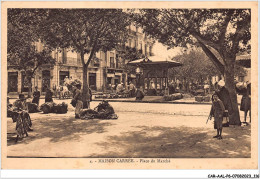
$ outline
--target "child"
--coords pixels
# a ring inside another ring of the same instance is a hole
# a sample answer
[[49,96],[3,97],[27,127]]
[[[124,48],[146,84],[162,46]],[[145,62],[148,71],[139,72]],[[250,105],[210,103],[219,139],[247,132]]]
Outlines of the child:
[[212,105],[210,113],[211,116],[214,116],[214,129],[217,129],[217,135],[212,138],[215,138],[222,139],[222,135],[221,137],[222,132],[222,128],[223,114],[225,110],[225,108],[222,102],[218,97],[216,93],[215,92],[212,96]]

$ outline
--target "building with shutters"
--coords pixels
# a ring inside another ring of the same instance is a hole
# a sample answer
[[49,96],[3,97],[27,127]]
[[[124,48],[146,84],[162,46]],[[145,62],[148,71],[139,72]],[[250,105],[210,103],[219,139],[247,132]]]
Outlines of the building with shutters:
[[[101,52],[96,53],[90,64],[88,69],[88,73],[89,85],[92,90],[99,91],[105,91],[108,85],[114,85],[120,83],[127,84],[131,81],[135,81],[135,74],[129,74],[123,67],[128,61],[134,59],[122,59],[116,49],[111,51],[105,52],[99,51]],[[69,49],[63,49],[61,50],[57,50],[52,52],[52,56],[56,59],[56,64],[52,67],[47,65],[43,66],[37,70],[36,74],[32,80],[32,87],[38,86],[39,90],[44,93],[48,87],[52,89],[55,86],[63,85],[66,76],[83,80],[83,71],[81,62],[79,54]],[[132,25],[128,28],[130,36],[125,46],[135,48],[144,55],[148,56],[152,55],[152,49],[154,42],[148,38],[142,31],[141,29]],[[8,93],[26,93],[28,90],[28,83],[23,72],[12,69],[12,67],[8,66]],[[36,43],[37,50],[42,50],[43,46],[41,43]],[[88,55],[85,55],[85,59],[88,60]]]

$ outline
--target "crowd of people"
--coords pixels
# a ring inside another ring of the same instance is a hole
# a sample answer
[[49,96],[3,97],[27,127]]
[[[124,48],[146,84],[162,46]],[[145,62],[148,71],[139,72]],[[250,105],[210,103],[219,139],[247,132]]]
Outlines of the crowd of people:
[[138,87],[135,86],[133,82],[131,82],[130,80],[129,85],[125,85],[122,83],[117,84],[113,85],[109,84],[108,87],[109,90],[112,90],[109,92],[114,93],[114,92],[119,95],[122,94],[127,93],[129,98],[134,97],[135,97],[137,101],[141,101],[144,98],[145,94],[143,90],[143,87],[142,86]]
[[[212,96],[212,105],[210,113],[210,118],[214,117],[214,127],[217,131],[217,135],[213,137],[215,138],[222,139],[222,128],[229,125],[229,117],[233,114],[234,110],[230,96],[228,91],[223,80],[221,80],[214,85],[214,92]],[[92,100],[92,93],[90,88],[85,100],[83,100],[83,95],[81,86],[81,83],[74,83],[71,88],[70,91],[72,98],[71,103],[74,108],[75,106],[75,118],[87,118],[90,116],[95,114],[96,117],[109,118],[117,118],[111,105],[107,101],[103,101],[99,106],[103,106],[101,111],[101,107],[98,107],[93,110],[84,111],[84,114],[82,113],[84,108],[90,109],[90,103]],[[13,104],[9,104],[9,99],[8,102],[8,108],[11,112],[11,116],[14,122],[16,122],[17,138],[21,137],[25,135],[28,136],[27,132],[33,130],[31,129],[32,123],[28,111],[28,107],[30,103],[25,99],[24,94],[20,94],[18,99]],[[240,92],[243,96],[241,101],[240,110],[244,112],[244,119],[243,123],[248,126],[247,119],[247,115],[249,111],[250,121],[251,123],[251,83],[247,83]],[[122,83],[116,85],[115,89],[117,93],[122,93],[127,89],[129,93],[130,97],[135,97],[139,102],[143,99],[145,95],[142,86],[136,88],[134,84],[131,81],[126,88]],[[38,108],[41,94],[39,90],[37,86],[36,86],[33,93],[33,98],[31,102]],[[55,96],[55,92],[48,88],[45,94],[45,103],[53,102],[53,96]],[[65,79],[63,83],[67,85],[72,83],[70,81]],[[39,109],[37,108],[36,112],[39,112]],[[209,90],[206,86],[205,90]]]

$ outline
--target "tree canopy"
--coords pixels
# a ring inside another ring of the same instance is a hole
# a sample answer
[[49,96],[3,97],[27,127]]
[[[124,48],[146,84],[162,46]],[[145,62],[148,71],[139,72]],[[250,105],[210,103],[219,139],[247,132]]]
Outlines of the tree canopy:
[[[121,9],[48,9],[48,16],[43,24],[42,22],[41,30],[42,28],[41,34],[42,40],[52,48],[69,48],[76,52],[80,54],[80,56],[83,68],[83,100],[84,108],[88,107],[87,101],[89,100],[88,79],[87,75],[88,67],[91,61],[97,52],[102,51],[106,52],[115,48],[116,46],[124,44],[126,42],[128,33],[129,32],[127,28],[130,24],[129,15]],[[88,59],[83,58],[85,54],[88,54]]]
[[232,57],[234,58],[238,52],[250,50],[251,28],[251,13],[250,9],[143,9],[138,13],[136,15],[136,19],[142,26],[145,32],[157,39],[162,43],[167,45],[170,48],[182,46],[187,48],[187,44],[197,45],[202,47],[204,51],[210,58],[223,75],[224,73],[224,66],[228,63],[227,58]]
[[198,81],[202,82],[202,80],[206,80],[209,77],[220,75],[220,73],[216,68],[214,65],[202,51],[203,50],[195,49],[191,49],[193,50],[184,53],[184,54],[176,56],[173,59],[183,64],[183,66],[176,68],[170,69],[170,75],[172,72],[172,74],[180,79],[184,79],[190,81]]
[[251,47],[250,43],[251,39],[251,9],[140,9],[138,13],[134,12],[133,15],[138,23],[142,26],[145,32],[170,48],[177,47],[187,47],[188,44],[201,47],[204,52],[218,69],[220,73],[224,75],[226,86],[229,92],[233,108],[233,110],[230,114],[230,124],[240,125],[240,120],[234,81],[236,56],[238,52],[242,52],[247,50],[250,51]]
[[8,65],[17,70],[24,71],[29,83],[31,83],[31,78],[34,76],[37,69],[45,64],[53,65],[56,61],[51,56],[51,50],[48,48],[43,48],[40,52],[36,48],[36,43],[40,40],[39,32],[39,28],[42,21],[46,16],[46,12],[42,10],[22,9],[8,9],[8,24],[7,41],[8,39],[7,46],[7,59]]
[[129,24],[128,17],[121,9],[50,9],[48,12],[48,17],[45,22],[42,26],[42,39],[50,46],[54,48],[70,48],[78,53],[89,54],[89,59],[85,62],[82,58],[82,63],[88,65],[95,53],[101,50],[105,52],[114,48],[119,44],[125,42],[127,33],[126,28]]

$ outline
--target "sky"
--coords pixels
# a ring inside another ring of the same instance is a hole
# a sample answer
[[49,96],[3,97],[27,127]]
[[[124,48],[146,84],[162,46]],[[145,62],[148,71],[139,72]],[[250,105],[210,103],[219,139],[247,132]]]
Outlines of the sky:
[[177,47],[173,49],[167,50],[167,47],[162,44],[158,42],[155,42],[154,47],[153,45],[153,50],[152,50],[155,55],[158,56],[167,58],[169,57],[173,57],[177,55],[181,54],[182,50],[181,52],[181,48]]

